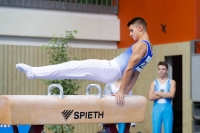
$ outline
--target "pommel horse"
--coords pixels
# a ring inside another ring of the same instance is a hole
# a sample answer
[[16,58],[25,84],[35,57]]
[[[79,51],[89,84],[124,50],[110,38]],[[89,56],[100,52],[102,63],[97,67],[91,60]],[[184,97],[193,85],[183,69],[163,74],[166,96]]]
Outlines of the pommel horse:
[[[86,91],[86,95],[63,95],[63,89],[61,85],[57,84],[53,84],[48,87],[48,95],[0,95],[0,124],[9,125],[13,125],[13,129],[14,133],[18,133],[17,126],[15,125],[26,124],[32,125],[28,133],[40,133],[43,129],[43,125],[52,124],[99,124],[104,123],[108,126],[106,128],[110,126],[110,133],[117,133],[116,126],[112,127],[112,123],[121,123],[119,122],[129,123],[133,122],[138,123],[143,122],[145,116],[147,103],[147,99],[143,96],[133,95],[132,96],[128,95],[125,96],[125,104],[123,107],[117,106],[114,96],[102,95],[100,86],[96,84],[91,84],[87,86]],[[51,90],[56,87],[60,89],[60,95],[51,95]],[[90,95],[90,88],[98,88],[98,95]]]

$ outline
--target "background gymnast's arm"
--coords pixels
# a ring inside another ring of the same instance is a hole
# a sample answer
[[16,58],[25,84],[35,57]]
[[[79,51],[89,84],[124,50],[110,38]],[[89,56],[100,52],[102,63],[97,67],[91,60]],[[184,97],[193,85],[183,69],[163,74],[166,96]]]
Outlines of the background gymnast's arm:
[[162,98],[161,96],[155,94],[154,87],[155,85],[154,80],[151,84],[149,92],[149,100],[151,101],[156,100]]
[[171,80],[171,83],[170,92],[153,92],[158,96],[160,96],[164,98],[174,98],[175,93],[176,89],[176,82],[173,80]]

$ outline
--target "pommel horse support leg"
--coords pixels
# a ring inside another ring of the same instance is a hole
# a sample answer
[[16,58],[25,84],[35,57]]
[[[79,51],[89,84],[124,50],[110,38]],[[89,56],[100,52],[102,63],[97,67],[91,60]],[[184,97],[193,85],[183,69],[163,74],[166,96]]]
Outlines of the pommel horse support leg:
[[[114,96],[104,95],[101,94],[101,89],[99,85],[93,84],[88,85],[86,92],[86,95],[63,95],[63,89],[61,85],[57,84],[51,84],[48,89],[48,95],[0,95],[0,124],[11,125],[17,125],[24,124],[35,125],[58,124],[87,124],[114,123],[118,123],[122,122],[125,123],[129,123],[133,122],[138,123],[143,122],[145,116],[147,103],[147,99],[145,97],[136,95],[125,95],[125,104],[123,107],[117,106]],[[51,90],[56,87],[60,89],[60,95],[51,95]],[[95,87],[98,89],[98,95],[90,95],[89,93],[90,89]]]

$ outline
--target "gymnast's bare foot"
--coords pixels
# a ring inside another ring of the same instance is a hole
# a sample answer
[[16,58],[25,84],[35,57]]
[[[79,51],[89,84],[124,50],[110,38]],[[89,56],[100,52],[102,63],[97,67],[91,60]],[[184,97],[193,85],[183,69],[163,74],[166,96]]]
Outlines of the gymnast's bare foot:
[[32,71],[32,67],[28,65],[21,63],[17,64],[16,65],[16,69],[26,74],[27,78],[30,79],[35,79],[35,77]]

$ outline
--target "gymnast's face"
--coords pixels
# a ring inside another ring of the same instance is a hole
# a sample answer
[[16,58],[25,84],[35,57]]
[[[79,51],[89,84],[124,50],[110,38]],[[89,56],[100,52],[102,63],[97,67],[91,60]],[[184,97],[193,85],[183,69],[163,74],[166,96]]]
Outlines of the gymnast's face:
[[139,35],[139,34],[142,30],[142,25],[137,24],[133,24],[129,26],[129,29],[130,35],[133,39],[134,41],[138,41]]
[[167,66],[161,65],[159,65],[158,68],[158,73],[159,77],[163,77],[167,76],[168,71],[166,67]]

